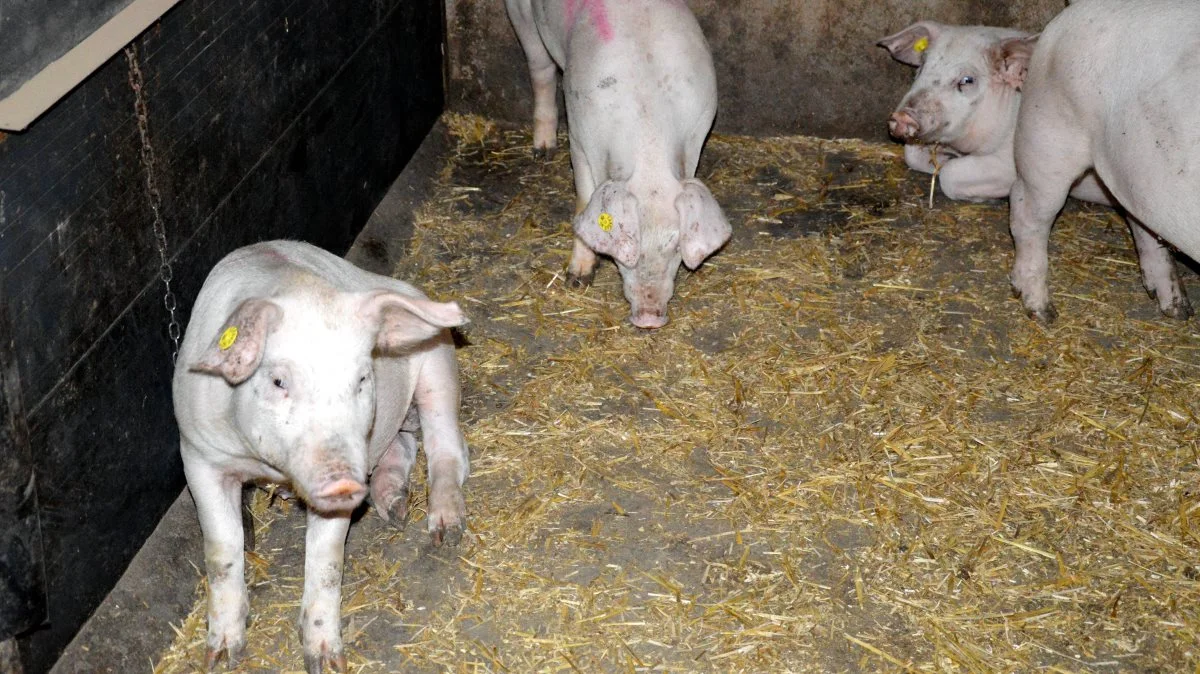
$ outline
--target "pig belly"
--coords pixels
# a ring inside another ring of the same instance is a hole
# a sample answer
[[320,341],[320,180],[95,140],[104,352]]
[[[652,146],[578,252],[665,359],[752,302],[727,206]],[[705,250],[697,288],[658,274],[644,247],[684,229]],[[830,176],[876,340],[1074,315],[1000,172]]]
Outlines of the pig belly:
[[1104,138],[1095,151],[1096,171],[1115,197],[1131,214],[1192,259],[1200,260],[1200,116],[1195,105],[1200,96],[1200,69],[1171,82],[1172,86],[1152,89],[1140,96],[1143,108],[1109,121]]

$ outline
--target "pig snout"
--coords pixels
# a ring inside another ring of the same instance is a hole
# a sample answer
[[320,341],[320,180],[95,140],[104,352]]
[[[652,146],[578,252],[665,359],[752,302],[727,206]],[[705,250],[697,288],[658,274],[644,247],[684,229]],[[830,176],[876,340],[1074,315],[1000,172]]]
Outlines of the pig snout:
[[660,274],[654,274],[653,277],[664,276],[666,280],[656,278],[654,282],[638,281],[626,287],[626,296],[630,303],[631,309],[629,320],[634,326],[644,329],[655,329],[663,327],[668,323],[667,308],[668,303],[673,293],[673,285],[665,272]]
[[916,119],[910,111],[902,109],[894,112],[890,115],[887,122],[890,135],[899,140],[913,140],[920,134],[920,125]]
[[321,512],[333,512],[353,510],[361,503],[367,491],[366,484],[346,473],[342,473],[328,478],[311,491],[307,500],[314,509]]
[[630,319],[631,323],[638,328],[647,329],[656,329],[665,326],[668,322],[665,307],[658,309],[641,309],[637,310],[631,314]]

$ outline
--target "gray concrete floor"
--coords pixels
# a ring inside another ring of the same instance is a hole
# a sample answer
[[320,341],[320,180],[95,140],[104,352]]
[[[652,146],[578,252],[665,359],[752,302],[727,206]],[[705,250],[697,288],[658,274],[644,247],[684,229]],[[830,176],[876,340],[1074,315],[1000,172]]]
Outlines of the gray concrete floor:
[[[113,589],[50,670],[54,674],[122,674],[151,670],[160,655],[176,636],[170,625],[179,625],[196,601],[196,589],[203,572],[203,545],[193,499],[185,487]],[[438,122],[374,211],[345,258],[369,271],[389,275],[407,248],[413,229],[412,211],[423,200],[449,146],[446,127]]]

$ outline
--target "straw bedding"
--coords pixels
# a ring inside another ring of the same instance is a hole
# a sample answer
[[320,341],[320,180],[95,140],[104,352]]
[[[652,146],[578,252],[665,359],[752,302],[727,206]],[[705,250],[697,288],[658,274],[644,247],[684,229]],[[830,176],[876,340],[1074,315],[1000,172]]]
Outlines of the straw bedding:
[[[502,129],[483,119],[450,115],[445,121],[456,142],[396,273],[441,300],[458,299],[473,320],[461,333],[462,414],[473,462],[467,493],[471,530],[459,549],[429,547],[420,497],[411,527],[397,532],[368,511],[350,531],[343,594],[343,630],[351,672],[451,672],[1200,671],[1200,439],[1197,323],[1161,318],[1142,288],[1130,239],[1120,219],[1107,209],[1069,205],[1051,239],[1051,286],[1061,317],[1049,328],[1026,319],[1005,280],[1012,256],[1005,204],[927,203],[928,178],[904,169],[898,148],[854,141],[713,136],[699,170],[734,225],[734,240],[695,273],[681,271],[667,327],[647,334],[630,327],[615,265],[604,261],[586,292],[563,288],[574,202],[568,153],[536,162],[527,130]],[[246,672],[299,670],[302,662],[295,625],[301,589],[304,514],[297,506],[259,491],[253,509],[260,544],[247,565],[252,597]],[[199,581],[196,607],[154,671],[190,672],[203,663],[205,585]],[[1200,300],[1193,271],[1183,275]]]

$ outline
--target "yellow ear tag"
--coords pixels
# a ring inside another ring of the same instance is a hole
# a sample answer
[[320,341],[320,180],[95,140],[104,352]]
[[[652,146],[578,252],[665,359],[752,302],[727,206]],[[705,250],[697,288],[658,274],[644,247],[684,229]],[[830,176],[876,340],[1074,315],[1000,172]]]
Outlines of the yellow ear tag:
[[235,326],[229,326],[222,334],[218,343],[219,349],[223,351],[229,349],[235,342],[238,336],[238,328]]
[[921,37],[915,41],[912,47],[913,50],[919,53],[923,52],[928,48],[929,42],[928,37]]
[[611,230],[613,226],[613,218],[608,212],[602,212],[598,218],[598,225],[602,231],[607,232]]

